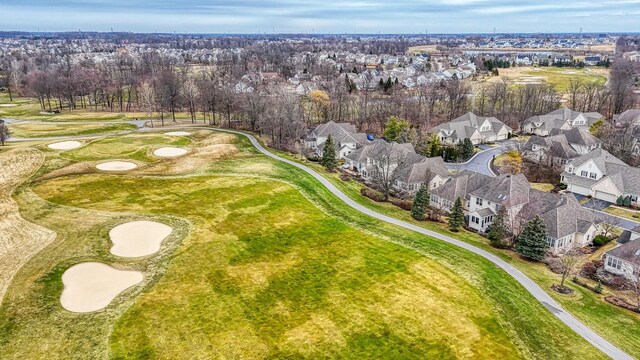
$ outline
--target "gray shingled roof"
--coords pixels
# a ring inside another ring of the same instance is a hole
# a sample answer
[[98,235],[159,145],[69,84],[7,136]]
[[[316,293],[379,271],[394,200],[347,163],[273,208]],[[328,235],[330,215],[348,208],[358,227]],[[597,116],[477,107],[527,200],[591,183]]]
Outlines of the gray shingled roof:
[[496,135],[499,130],[505,127],[508,131],[512,131],[512,129],[501,121],[494,117],[488,117],[478,116],[470,112],[469,112],[449,122],[436,126],[429,131],[433,133],[443,129],[446,132],[451,133],[450,137],[455,140],[458,140],[471,137],[487,119],[491,122],[492,129],[482,133],[483,136]]
[[508,202],[510,206],[529,202],[529,194],[530,186],[526,178],[522,173],[517,175],[502,175],[496,178],[494,178],[483,186],[469,193],[470,194],[495,203],[504,203]]
[[532,189],[530,192],[530,201],[523,208],[520,212],[520,216],[527,220],[532,219],[535,215],[539,215],[544,222],[547,228],[549,237],[560,238],[577,232],[584,233],[596,221],[595,216],[592,212],[582,207],[572,194],[561,195],[543,192],[538,190]]
[[432,193],[444,199],[454,202],[459,197],[465,200],[469,200],[469,193],[481,187],[493,179],[492,177],[479,173],[467,170],[463,170],[457,174],[444,184],[433,190]]
[[574,128],[567,130],[553,129],[550,134],[553,135],[564,135],[569,144],[576,144],[586,146],[591,146],[600,144],[601,142],[598,138],[594,136],[587,130],[583,128]]
[[403,165],[397,169],[397,178],[400,180],[410,184],[419,183],[423,183],[427,181],[431,181],[437,174],[444,178],[448,178],[450,174],[442,158],[440,157],[427,158],[418,154],[409,154]]
[[587,122],[586,126],[590,126],[604,116],[596,112],[582,113],[564,107],[556,110],[544,115],[533,116],[525,120],[524,125],[531,123],[539,123],[540,125],[536,127],[542,129],[549,131],[553,129],[558,129],[568,122],[573,120],[581,114],[586,118]]
[[638,240],[634,240],[627,243],[619,246],[613,249],[606,252],[606,254],[613,256],[628,262],[637,266],[640,266],[640,239]]

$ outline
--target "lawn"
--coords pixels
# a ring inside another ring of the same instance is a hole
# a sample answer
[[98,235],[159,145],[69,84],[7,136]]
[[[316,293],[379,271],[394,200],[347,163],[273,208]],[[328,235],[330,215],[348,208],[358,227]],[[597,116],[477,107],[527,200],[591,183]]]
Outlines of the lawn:
[[[203,175],[151,176],[153,167],[131,175],[69,175],[23,186],[15,194],[24,218],[57,231],[58,239],[30,260],[17,274],[0,309],[0,358],[421,358],[603,358],[601,354],[560,322],[515,281],[486,260],[445,243],[374,220],[347,207],[307,174],[249,150],[245,139],[234,142],[244,150],[236,158],[211,161]],[[119,268],[144,271],[145,283],[119,296],[105,311],[82,315],[65,312],[59,304],[62,272],[70,266],[83,261],[102,261]],[[124,260],[110,255],[107,233],[112,226],[132,218],[150,218],[170,224],[176,230],[158,255],[145,258]],[[129,144],[131,135],[111,138],[112,157],[120,157],[119,148]],[[61,164],[60,153],[47,152],[47,163]],[[55,169],[55,165],[46,165],[38,175]],[[195,139],[191,146],[196,148],[206,141]]]
[[640,221],[640,212],[628,210],[618,207],[614,206],[610,206],[602,210],[607,213],[608,213],[625,218],[635,221]]
[[518,84],[532,84],[547,83],[560,92],[564,92],[568,89],[571,80],[576,80],[585,83],[595,83],[599,85],[606,83],[609,72],[609,69],[599,68],[586,68],[582,69],[570,68],[542,67],[514,67],[506,69],[499,69],[499,76],[489,78],[488,82],[495,82],[501,80],[509,81]]
[[552,184],[548,183],[530,183],[531,188],[532,188],[545,192],[550,192],[556,187]]
[[[419,222],[412,219],[409,212],[401,209],[389,203],[378,203],[360,195],[361,183],[354,181],[343,182],[336,173],[327,173],[316,163],[306,162],[305,164],[313,168],[322,174],[347,195],[355,201],[376,211],[456,238],[472,244],[497,255],[509,262],[535,281],[566,309],[600,335],[634,356],[640,357],[640,345],[635,339],[640,338],[640,316],[629,311],[610,304],[604,300],[604,296],[608,295],[609,291],[605,289],[605,295],[599,295],[571,283],[567,284],[577,292],[569,296],[559,294],[550,288],[552,284],[559,284],[560,276],[553,273],[543,264],[524,261],[513,252],[495,249],[489,245],[487,240],[475,233],[464,231],[457,233],[450,232],[445,224],[436,223],[429,221]],[[278,151],[279,155],[295,160],[292,156]]]
[[126,123],[107,123],[103,124],[97,123],[69,124],[65,124],[38,122],[23,122],[9,125],[12,137],[27,138],[39,138],[63,136],[78,136],[110,133],[135,130],[137,128],[135,125]]

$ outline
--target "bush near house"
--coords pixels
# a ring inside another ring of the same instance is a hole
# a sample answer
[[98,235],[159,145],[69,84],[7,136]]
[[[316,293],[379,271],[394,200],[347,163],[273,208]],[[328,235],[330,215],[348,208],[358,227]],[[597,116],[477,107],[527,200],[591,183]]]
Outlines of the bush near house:
[[599,247],[604,245],[610,241],[612,240],[603,235],[597,235],[593,240],[593,245]]
[[365,196],[377,202],[385,202],[385,198],[383,194],[375,190],[365,187],[361,189],[361,195]]

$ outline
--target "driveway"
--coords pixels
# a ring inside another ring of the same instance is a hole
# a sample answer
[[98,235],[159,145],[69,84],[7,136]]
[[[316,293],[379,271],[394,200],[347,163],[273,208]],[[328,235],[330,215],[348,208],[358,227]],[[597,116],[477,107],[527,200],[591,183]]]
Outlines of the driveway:
[[454,170],[459,171],[464,170],[468,170],[484,174],[490,176],[497,176],[491,169],[490,165],[492,158],[515,148],[516,144],[513,140],[506,140],[497,143],[497,146],[492,147],[485,145],[479,145],[478,147],[482,150],[474,155],[471,159],[464,163],[448,163],[446,164],[449,170]]

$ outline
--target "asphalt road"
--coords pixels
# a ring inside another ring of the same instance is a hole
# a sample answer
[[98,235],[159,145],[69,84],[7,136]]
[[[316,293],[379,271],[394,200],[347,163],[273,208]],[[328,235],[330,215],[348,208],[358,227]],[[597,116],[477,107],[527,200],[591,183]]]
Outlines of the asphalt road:
[[494,156],[497,156],[509,150],[514,145],[510,143],[504,143],[498,146],[486,149],[474,155],[471,159],[464,163],[448,163],[446,164],[449,170],[454,170],[459,171],[464,170],[468,170],[484,174],[490,176],[497,176],[491,169],[490,164]]
[[597,334],[566,311],[537,284],[520,271],[495,255],[491,253],[462,241],[425,229],[398,219],[381,214],[357,203],[342,192],[327,179],[310,168],[303,165],[276,155],[266,149],[251,135],[241,132],[231,130],[217,129],[217,130],[246,136],[257,149],[264,154],[274,159],[288,164],[304,171],[313,177],[347,205],[362,213],[373,217],[379,220],[441,240],[479,255],[495,264],[506,272],[516,280],[554,315],[587,341],[607,355],[614,359],[633,359],[633,358]]

